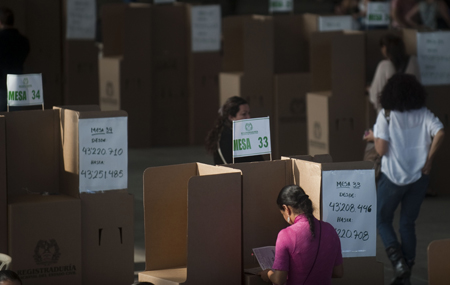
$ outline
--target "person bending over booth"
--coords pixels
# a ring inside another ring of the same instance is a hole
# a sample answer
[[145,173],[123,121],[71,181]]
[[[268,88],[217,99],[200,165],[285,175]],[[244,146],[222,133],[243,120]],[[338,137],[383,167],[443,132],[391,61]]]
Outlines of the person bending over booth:
[[301,187],[293,185],[283,187],[277,198],[277,203],[284,218],[290,226],[280,231],[277,238],[275,250],[275,260],[272,269],[268,269],[258,273],[264,281],[279,285],[316,284],[326,285],[331,284],[331,277],[343,277],[343,262],[340,241],[335,229],[329,223],[317,220],[313,215],[313,209],[312,202]]
[[[206,140],[206,148],[209,153],[213,155],[214,160],[214,164],[219,165],[233,163],[232,156],[232,121],[246,119],[250,119],[250,108],[248,102],[244,99],[238,96],[234,96],[229,98],[219,110],[219,116],[216,121],[215,126],[208,134]],[[259,156],[253,156],[238,158],[235,159],[235,163],[242,162],[264,161],[262,156],[258,155]]]
[[[444,138],[443,124],[425,106],[427,95],[423,87],[412,74],[397,74],[390,78],[382,92],[380,101],[383,108],[379,114],[373,132],[368,135],[374,138],[376,151],[382,156],[381,165],[381,174],[378,182],[377,199],[377,225],[378,231],[394,269],[394,278],[391,284],[410,284],[411,269],[414,264],[416,253],[416,243],[415,222],[419,214],[420,208],[426,194],[432,162]],[[395,210],[401,204],[401,208],[399,225],[400,241],[398,239],[392,224]]]

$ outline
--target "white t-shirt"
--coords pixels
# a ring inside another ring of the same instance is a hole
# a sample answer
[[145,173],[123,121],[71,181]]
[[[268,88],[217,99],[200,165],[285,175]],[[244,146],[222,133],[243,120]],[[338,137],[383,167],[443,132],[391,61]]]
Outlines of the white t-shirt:
[[433,138],[439,130],[443,129],[443,125],[437,117],[429,110],[425,107],[420,109],[402,112],[396,111],[391,111],[389,125],[385,117],[385,111],[383,108],[378,115],[376,123],[374,127],[374,137],[382,139],[389,142],[388,152],[382,157],[381,170],[390,180],[397,185],[405,185],[410,184],[418,180],[422,175],[421,171],[427,159],[428,154]]

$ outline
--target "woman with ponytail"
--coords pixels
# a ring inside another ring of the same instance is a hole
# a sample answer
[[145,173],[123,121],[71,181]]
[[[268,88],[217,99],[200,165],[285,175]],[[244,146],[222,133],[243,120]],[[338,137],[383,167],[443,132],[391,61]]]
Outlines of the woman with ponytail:
[[316,219],[313,215],[313,209],[312,202],[301,187],[293,185],[283,187],[276,200],[284,219],[291,225],[279,232],[276,243],[275,260],[272,268],[259,273],[264,281],[279,285],[320,284],[326,285],[331,283],[331,277],[337,277],[338,278],[343,276],[343,267],[340,240],[334,228],[328,223]]
[[[233,163],[232,158],[232,121],[236,120],[249,119],[250,117],[250,107],[246,100],[237,96],[229,98],[219,110],[219,116],[216,121],[214,128],[209,132],[206,138],[206,148],[208,152],[214,156],[214,164],[218,165],[223,164],[228,164]],[[261,161],[263,160],[262,156],[253,156],[249,157],[245,157],[234,160],[236,162],[242,162]]]

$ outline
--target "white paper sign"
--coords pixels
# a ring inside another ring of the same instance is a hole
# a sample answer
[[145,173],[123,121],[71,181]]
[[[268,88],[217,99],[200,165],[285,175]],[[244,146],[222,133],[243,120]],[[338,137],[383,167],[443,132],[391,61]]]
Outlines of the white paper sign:
[[127,188],[128,168],[127,121],[127,117],[114,117],[110,118],[79,119],[79,176],[80,192],[95,191],[101,191]]
[[319,18],[319,31],[331,31],[348,30],[352,30],[352,16],[322,16],[320,17]]
[[96,27],[96,0],[67,0],[67,24],[66,39],[95,39]]
[[261,118],[256,118],[233,121],[233,155],[235,158],[240,157],[252,156],[266,154],[271,154],[270,126],[270,121],[269,117],[263,117]]
[[376,256],[376,242],[377,238],[376,223],[376,215],[377,207],[375,181],[375,174],[373,169],[368,170],[345,170],[323,171],[322,175],[323,211],[323,220],[331,224],[336,230],[340,238],[343,257],[353,257]]
[[390,3],[378,2],[369,2],[368,1],[367,6],[366,25],[376,26],[377,25],[389,25],[390,23]]
[[176,1],[174,0],[154,0],[154,4],[162,4],[169,3],[173,3]]
[[270,13],[277,12],[292,12],[293,10],[293,0],[270,0],[269,3],[269,11]]
[[450,84],[450,32],[438,31],[440,32],[433,32],[417,33],[417,48],[418,62],[420,71],[421,81],[422,85],[445,85]]
[[221,45],[221,10],[220,5],[207,5],[205,6],[194,6],[191,8],[192,44],[192,51],[195,52],[216,51],[220,51]]
[[7,88],[8,92],[7,97],[7,104],[10,106],[25,106],[40,105],[44,104],[43,96],[42,79],[42,74],[24,74],[20,75],[8,74],[7,77]]

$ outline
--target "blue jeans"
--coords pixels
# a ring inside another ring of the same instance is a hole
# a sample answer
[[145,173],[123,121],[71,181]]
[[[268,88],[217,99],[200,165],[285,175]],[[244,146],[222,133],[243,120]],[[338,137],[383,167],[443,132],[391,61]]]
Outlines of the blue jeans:
[[[409,262],[414,261],[416,253],[416,245],[415,222],[419,214],[420,208],[425,196],[429,181],[429,175],[423,175],[420,179],[413,183],[403,186],[399,186],[393,183],[382,172],[378,181],[377,200],[377,224],[378,232],[384,244],[385,248],[394,247],[401,247],[405,259]],[[399,228],[401,239],[401,244],[399,243],[392,224],[395,210],[401,202],[401,210]]]

